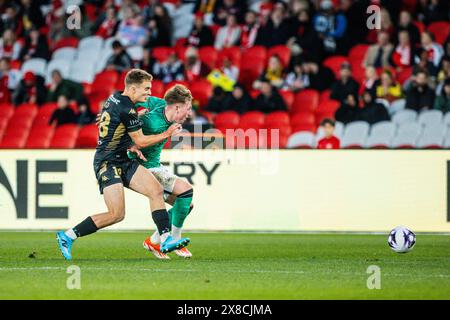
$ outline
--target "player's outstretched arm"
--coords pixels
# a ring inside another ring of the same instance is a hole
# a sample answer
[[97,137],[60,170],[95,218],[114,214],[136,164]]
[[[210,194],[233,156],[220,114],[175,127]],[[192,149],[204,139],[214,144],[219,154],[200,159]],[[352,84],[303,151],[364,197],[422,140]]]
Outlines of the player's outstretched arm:
[[170,126],[166,131],[160,134],[152,135],[144,135],[141,129],[133,132],[128,132],[133,141],[135,145],[139,148],[143,148],[154,145],[169,138],[174,134],[178,133],[181,129],[181,124],[175,123]]

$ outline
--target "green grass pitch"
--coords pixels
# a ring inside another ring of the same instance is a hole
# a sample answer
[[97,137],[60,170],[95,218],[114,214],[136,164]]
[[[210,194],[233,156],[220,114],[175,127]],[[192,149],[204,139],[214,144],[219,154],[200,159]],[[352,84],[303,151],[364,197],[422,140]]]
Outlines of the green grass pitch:
[[[77,240],[73,249],[74,261],[64,261],[59,252],[54,232],[0,232],[0,299],[450,299],[450,235],[417,235],[417,246],[408,254],[396,254],[387,246],[387,235],[327,234],[254,234],[232,233],[197,233],[187,234],[192,240],[190,247],[194,257],[188,261],[171,254],[172,260],[159,261],[141,247],[146,234],[142,232],[102,232]],[[71,265],[78,265],[81,271],[81,290],[68,290],[66,284],[68,277],[67,267]],[[367,285],[367,268],[373,264],[381,268],[381,289],[368,290]]]

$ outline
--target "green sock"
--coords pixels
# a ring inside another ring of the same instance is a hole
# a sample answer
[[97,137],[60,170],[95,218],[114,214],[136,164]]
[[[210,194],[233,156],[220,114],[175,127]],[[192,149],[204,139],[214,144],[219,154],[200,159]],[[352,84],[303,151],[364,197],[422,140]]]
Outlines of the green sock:
[[173,207],[169,211],[169,215],[171,219],[171,224],[178,228],[182,228],[184,222],[186,218],[189,214],[193,196],[193,190],[191,189],[178,196],[174,203]]

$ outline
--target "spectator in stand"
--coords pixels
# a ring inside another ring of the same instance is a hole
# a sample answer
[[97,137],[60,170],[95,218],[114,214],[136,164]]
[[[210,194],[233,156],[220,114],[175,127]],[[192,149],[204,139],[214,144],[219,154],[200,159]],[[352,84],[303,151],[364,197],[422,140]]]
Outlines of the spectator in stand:
[[169,83],[173,81],[184,81],[184,68],[183,64],[177,57],[176,52],[172,52],[168,57],[166,61],[162,63],[156,62],[153,66],[153,74],[155,78],[161,80],[165,84]]
[[0,20],[0,34],[3,34],[4,30],[11,29],[14,33],[19,35],[22,34],[22,23],[19,19],[18,14],[18,9],[17,4],[14,3],[10,4],[6,4],[3,15],[1,15]]
[[[401,31],[405,31],[408,32],[411,45],[414,48],[420,44],[420,32],[417,26],[413,23],[411,15],[408,11],[403,11],[400,13],[399,20],[397,29],[398,31],[398,36],[399,36]],[[398,42],[400,42],[400,37],[399,37]]]
[[69,103],[68,99],[64,95],[60,95],[57,100],[57,108],[52,114],[49,121],[49,125],[60,126],[64,124],[69,124],[74,123],[74,125],[77,121],[76,115],[69,105]]
[[14,91],[17,87],[20,81],[22,76],[20,71],[16,69],[12,69],[11,67],[10,60],[9,58],[0,58],[0,79],[2,80],[1,84],[2,83],[8,91]]
[[234,46],[238,44],[240,37],[241,33],[241,29],[237,22],[236,17],[232,14],[228,14],[226,26],[221,27],[218,31],[216,37],[214,46],[216,50],[220,50]]
[[[146,41],[148,36],[148,32],[144,25],[144,19],[142,15],[138,15],[133,18],[128,19],[124,20],[124,22],[120,24],[117,33],[117,38],[121,39],[122,42],[127,46],[140,46],[144,45]],[[131,12],[130,7],[127,12]]]
[[237,23],[242,23],[244,19],[244,15],[247,10],[246,1],[228,0],[217,0],[214,7],[214,13],[213,22],[223,27],[227,22],[227,18],[229,15],[233,15],[236,17]]
[[272,86],[277,88],[281,88],[284,83],[284,69],[281,60],[278,55],[272,55],[269,59],[268,63],[267,68],[254,83],[253,86],[254,89],[259,90],[261,87],[262,81],[266,80],[270,82]]
[[310,80],[308,75],[304,73],[302,66],[300,63],[298,63],[294,65],[293,69],[286,77],[285,83],[284,84],[283,89],[292,91],[293,92],[297,92],[309,87],[310,85]]
[[320,4],[320,9],[319,13],[314,16],[313,23],[315,29],[322,41],[324,49],[327,54],[334,54],[339,51],[339,44],[340,40],[344,37],[347,27],[347,21],[345,15],[338,13],[336,14],[334,11],[333,4],[331,0],[323,0]]
[[210,28],[204,25],[203,18],[203,14],[197,13],[195,16],[194,24],[191,33],[187,39],[186,44],[188,46],[200,47],[207,46],[214,46],[214,38],[212,32]]
[[331,87],[331,91],[330,98],[336,100],[340,101],[341,103],[345,101],[349,95],[357,96],[359,87],[359,85],[356,81],[352,76],[350,63],[344,62],[340,68],[340,79],[333,83]]
[[8,29],[3,32],[2,38],[0,40],[0,58],[4,57],[9,58],[12,60],[17,60],[19,57],[21,46],[19,42],[16,39],[15,35],[11,29]]
[[158,0],[148,0],[148,4],[144,6],[143,14],[145,21],[145,23],[148,23],[155,15],[155,9],[157,5],[158,5],[160,1]]
[[256,99],[254,106],[254,109],[265,113],[270,113],[274,111],[287,111],[287,107],[283,99],[279,93],[276,87],[272,86],[268,79],[261,80],[261,85],[260,90],[261,92]]
[[413,66],[414,62],[414,57],[415,55],[414,48],[411,44],[409,38],[409,33],[405,30],[398,32],[398,44],[392,52],[389,63],[394,67],[395,67],[397,71],[401,71],[402,69],[407,68]]
[[439,96],[436,97],[434,104],[434,109],[440,110],[444,113],[449,112],[450,110],[450,78],[448,78],[444,81],[443,85],[442,90]]
[[305,82],[309,82],[309,87],[319,91],[323,91],[329,88],[335,80],[333,72],[328,68],[321,65],[307,57],[306,57],[301,60],[302,62],[302,69],[305,76]]
[[402,89],[399,83],[394,80],[392,73],[388,70],[384,70],[381,75],[379,84],[376,88],[376,97],[380,99],[386,99],[389,103],[393,101],[402,97]]
[[36,28],[32,28],[29,33],[25,40],[25,44],[22,48],[19,56],[19,60],[24,61],[34,58],[40,58],[48,60],[50,56],[47,39],[44,35],[40,34]]
[[116,34],[119,23],[119,22],[116,16],[116,10],[114,6],[111,6],[106,9],[106,16],[102,23],[100,25],[96,32],[96,35],[106,39],[115,35]]
[[294,35],[291,29],[289,24],[285,18],[286,14],[285,4],[282,2],[278,2],[274,5],[274,9],[270,16],[270,18],[259,30],[258,38],[258,42],[262,45],[268,47],[272,47],[276,45],[285,45],[289,39]]
[[324,134],[325,136],[321,139],[319,140],[317,145],[317,149],[340,149],[340,140],[334,135],[335,127],[335,122],[331,119],[326,118],[328,119],[324,119],[321,123],[321,127],[323,128]]
[[309,11],[303,10],[298,13],[297,19],[293,21],[293,30],[295,31],[294,36],[290,38],[287,44],[290,49],[293,56],[297,56],[301,55],[308,54],[315,57],[320,61],[323,56],[323,44],[316,31],[313,27],[310,18]]
[[421,34],[421,49],[427,53],[428,60],[433,63],[433,64],[436,68],[438,67],[440,62],[443,55],[443,49],[438,43],[434,42],[434,36],[431,32],[427,31],[426,31]]
[[81,126],[82,126],[94,123],[95,118],[96,116],[91,111],[89,107],[89,104],[86,98],[78,106],[78,112],[76,116],[76,123]]
[[201,78],[205,78],[211,71],[211,69],[199,59],[198,51],[195,47],[191,47],[186,50],[185,57],[186,57],[185,62],[185,80],[190,82],[197,80]]
[[376,69],[372,66],[368,66],[365,70],[365,78],[360,86],[359,95],[362,95],[364,91],[370,91],[375,97],[376,93],[376,89],[380,82],[378,76]]
[[345,124],[355,121],[359,120],[360,109],[358,105],[358,96],[354,94],[348,94],[344,100],[341,103],[340,107],[336,110],[335,115],[335,119]]
[[234,87],[231,93],[226,96],[224,103],[224,110],[229,111],[235,111],[242,114],[253,108],[254,101],[250,95],[246,91],[244,86],[238,83]]
[[207,112],[218,113],[225,111],[225,104],[226,92],[220,87],[214,87],[212,96],[210,98],[206,107]]
[[434,104],[435,94],[434,90],[431,89],[428,84],[428,74],[424,71],[419,71],[410,85],[410,87],[407,91],[406,98],[406,108],[411,109],[418,111],[426,110],[432,108]]
[[388,112],[384,105],[375,101],[375,96],[369,91],[365,91],[362,96],[362,107],[359,111],[358,120],[368,122],[369,124],[373,124],[382,121],[389,121],[390,117]]
[[245,23],[241,29],[240,44],[243,49],[246,49],[254,46],[260,43],[258,38],[260,26],[257,13],[253,11],[248,11],[245,16]]
[[365,67],[370,66],[374,66],[375,68],[386,67],[390,67],[389,59],[392,53],[393,45],[389,41],[389,36],[387,32],[382,31],[378,33],[378,39],[377,44],[371,45],[368,49],[365,56],[363,63]]
[[415,10],[420,21],[427,25],[433,22],[440,21],[444,21],[448,20],[448,16],[449,8],[448,1],[444,0],[419,0],[417,3],[416,10]]
[[22,18],[23,28],[26,33],[33,28],[33,26],[39,29],[45,25],[45,21],[44,17],[40,8],[41,4],[40,1],[25,0],[21,0],[21,10],[19,14]]
[[[133,17],[140,13],[141,12],[141,8],[135,2],[137,1],[131,0],[123,0],[120,2],[122,2],[119,7],[118,15],[118,19],[123,21],[129,19],[130,15]],[[114,4],[115,1],[111,1],[111,4]]]
[[47,95],[47,102],[56,102],[59,96],[64,96],[72,102],[80,102],[83,97],[83,89],[82,85],[78,83],[68,79],[63,79],[60,70],[54,70],[51,74],[52,81],[50,85],[48,94]]
[[391,39],[393,38],[395,34],[395,30],[391,20],[391,15],[390,17],[389,11],[384,8],[382,8],[380,12],[380,15],[381,29],[373,29],[369,30],[367,38],[368,43],[375,43],[379,42],[379,34],[380,32],[385,33],[389,36],[387,37]]
[[149,43],[152,47],[159,46],[172,46],[172,36],[173,30],[172,21],[165,6],[161,4],[155,5],[155,14],[153,19],[151,19],[148,25],[151,31],[153,40]]
[[120,42],[121,41],[115,40],[112,44],[113,54],[108,58],[107,63],[106,69],[109,70],[115,70],[119,72],[130,69],[133,67],[133,63],[132,59]]
[[444,56],[441,62],[441,68],[438,74],[437,78],[438,84],[436,88],[436,93],[440,93],[443,87],[444,83],[446,79],[450,78],[450,56]]
[[437,75],[438,69],[429,59],[429,57],[428,53],[424,50],[420,50],[418,56],[417,55],[416,60],[418,59],[417,63],[414,65],[413,70],[413,74],[415,74],[420,71],[425,71],[429,74],[430,78],[434,78]]
[[45,101],[47,91],[44,84],[44,78],[38,75],[36,75],[30,71],[26,71],[22,79],[14,92],[12,98],[14,105],[19,105],[23,103],[30,103],[40,105],[44,103]]
[[226,56],[224,56],[220,70],[224,75],[230,79],[235,83],[236,83],[239,77],[239,68],[235,65],[232,62],[230,57]]

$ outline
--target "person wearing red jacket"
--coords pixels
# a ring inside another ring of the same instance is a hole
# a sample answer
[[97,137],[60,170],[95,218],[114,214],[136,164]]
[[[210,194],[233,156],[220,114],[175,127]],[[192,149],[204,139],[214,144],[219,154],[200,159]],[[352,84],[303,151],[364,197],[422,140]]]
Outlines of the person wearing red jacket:
[[321,125],[324,129],[325,137],[319,140],[317,147],[317,149],[340,149],[340,140],[336,137],[334,135],[335,126],[335,122],[330,119],[326,119],[322,121]]

